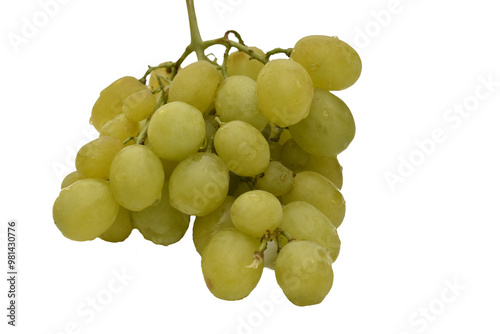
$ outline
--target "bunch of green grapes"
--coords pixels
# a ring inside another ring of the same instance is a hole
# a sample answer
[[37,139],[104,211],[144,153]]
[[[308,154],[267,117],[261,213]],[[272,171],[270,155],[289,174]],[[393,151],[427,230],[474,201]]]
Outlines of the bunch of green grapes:
[[[309,36],[300,39],[292,49],[273,49],[266,53],[255,47],[247,47],[237,32],[230,31],[222,38],[209,41],[194,38],[184,54],[175,62],[166,62],[148,69],[144,76],[138,79],[130,76],[121,77],[102,90],[91,112],[90,122],[101,136],[81,147],[76,157],[75,170],[63,180],[60,193],[53,206],[53,218],[58,229],[70,240],[86,241],[98,238],[110,242],[124,242],[135,228],[148,240],[159,245],[171,245],[182,239],[193,220],[193,243],[201,257],[201,267],[207,287],[217,298],[236,301],[248,296],[258,283],[265,266],[275,271],[277,282],[289,300],[299,306],[318,304],[326,297],[333,283],[332,265],[339,255],[340,241],[337,231],[345,216],[345,201],[340,191],[343,182],[342,169],[337,157],[354,139],[355,125],[349,107],[331,91],[343,90],[356,82],[361,72],[361,61],[355,50],[337,37]],[[205,49],[217,43],[226,47],[221,63],[205,57]],[[196,52],[199,60],[189,64],[182,63],[191,52]],[[228,38],[231,33],[237,37],[237,42]],[[188,10],[195,10],[188,0]],[[194,21],[191,29],[198,29]]]

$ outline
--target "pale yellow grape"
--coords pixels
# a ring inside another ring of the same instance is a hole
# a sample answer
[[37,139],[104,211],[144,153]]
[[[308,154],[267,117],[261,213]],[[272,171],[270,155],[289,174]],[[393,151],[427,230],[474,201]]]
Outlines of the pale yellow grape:
[[90,122],[99,132],[104,125],[104,124],[112,119],[121,113],[122,113],[124,101],[133,93],[146,89],[145,85],[135,78],[128,76],[118,79],[106,88],[102,90],[99,97],[93,107]]
[[123,141],[131,137],[137,136],[140,130],[139,122],[129,120],[123,113],[118,115],[114,118],[106,123],[102,128],[100,133],[100,137],[107,136],[113,137]]
[[294,238],[298,240],[307,240],[312,241],[326,248],[329,252],[330,257],[333,263],[338,256],[341,244],[336,228],[324,214],[311,204],[303,201],[295,201],[284,206],[283,211],[283,219],[280,228],[288,233]]
[[294,175],[293,171],[284,166],[283,164],[277,161],[270,161],[268,168],[264,172],[263,176],[257,178],[255,185],[256,189],[267,191],[277,197],[281,196],[289,192],[292,188]]
[[109,180],[110,166],[114,158],[124,147],[122,141],[114,137],[105,136],[96,139],[82,146],[78,152],[75,161],[76,169],[84,178],[97,178]]
[[229,169],[236,174],[242,176],[254,176],[263,172],[268,166],[270,159],[269,145],[263,135],[254,127],[248,123],[241,121],[231,121],[222,125],[215,134],[214,143],[217,153],[224,161]]
[[120,206],[118,213],[113,223],[104,233],[99,236],[100,239],[110,242],[121,242],[127,239],[131,233],[134,227],[131,224],[130,215],[130,211]]
[[165,246],[173,244],[177,242],[183,237],[189,226],[190,218],[189,216],[171,207],[169,200],[168,186],[166,185],[163,189],[160,202],[156,205],[147,208],[141,211],[131,213],[132,221],[133,225],[137,228],[144,238],[151,241],[156,244]]
[[250,186],[249,182],[244,181],[240,181],[234,191],[233,194],[234,197],[238,197],[244,193],[254,189]]
[[269,142],[270,156],[270,160],[273,161],[281,161],[281,157],[282,145],[278,142]]
[[152,117],[147,131],[148,139],[152,149],[160,158],[173,161],[180,161],[184,159],[189,155],[198,151],[205,139],[205,124],[204,119],[200,111],[194,107],[184,102],[171,102],[164,105],[157,110]]
[[235,200],[235,198],[228,195],[222,205],[208,215],[201,217],[196,217],[193,227],[193,240],[196,250],[202,256],[204,247],[206,246],[212,236],[219,231],[228,228],[235,228],[232,222],[230,213],[231,207]]
[[305,67],[312,79],[315,87],[330,90],[341,90],[349,87],[357,81],[361,73],[362,66],[360,58],[356,51],[349,45],[336,37],[322,36],[315,35],[305,37],[297,42],[291,54],[291,58]]
[[244,234],[235,229],[226,229],[215,233],[203,250],[201,264],[204,277],[207,286],[215,297],[225,300],[238,300],[247,297],[257,284],[262,274],[263,268],[262,262],[255,268],[248,267],[252,264],[254,252],[258,250],[259,244],[259,240]]
[[355,125],[353,117],[347,105],[340,99],[326,90],[319,89],[315,89],[314,97],[309,114],[305,119],[296,124],[289,127],[290,134],[300,147],[312,154],[327,156],[335,156],[345,150],[354,138],[355,132]]
[[[259,73],[264,66],[263,63],[256,59],[250,59],[251,57],[246,53],[241,51],[237,51],[232,53],[228,56],[227,65],[227,70],[228,76],[242,75],[250,78],[256,80]],[[262,56],[266,55],[262,50],[256,47],[250,47],[250,49]]]
[[187,66],[177,74],[171,84],[169,92],[168,102],[181,101],[190,104],[205,114],[213,108],[216,90],[222,78],[220,72],[210,63],[204,60],[200,60]]
[[307,116],[312,100],[314,91],[312,81],[306,70],[298,63],[289,59],[278,59],[268,62],[260,72],[257,81],[257,90],[258,104],[261,111],[267,119],[281,127],[287,127],[298,122]]
[[282,133],[281,134],[278,142],[282,145],[286,143],[286,141],[290,139],[291,137],[291,135],[288,129],[283,129]]
[[163,159],[160,159],[162,163],[165,177],[165,182],[169,182],[168,181],[175,168],[178,164],[178,162],[176,161],[171,161]]
[[110,172],[110,183],[114,196],[120,205],[129,210],[134,211],[141,211],[148,207],[157,203],[161,198],[161,194],[165,178],[162,163],[158,157],[148,148],[142,145],[132,145],[126,147],[117,154],[111,165]]
[[281,203],[274,195],[268,192],[260,190],[251,190],[241,195],[236,199],[231,208],[231,218],[234,225],[237,229],[246,234],[260,239],[267,232],[272,232],[280,226],[283,214]]
[[288,193],[282,196],[282,203],[286,205],[287,204],[296,201],[305,201],[314,206],[324,214],[325,214],[334,226],[338,228],[344,219],[345,211],[345,201],[341,193],[338,189],[332,182],[323,176],[315,172],[309,171],[303,171],[296,174],[293,185],[292,190]]
[[297,172],[304,168],[310,158],[311,154],[303,149],[298,145],[294,139],[290,138],[288,141],[283,144],[281,152],[281,160],[284,166],[288,167],[290,169],[295,172]]
[[287,298],[294,304],[298,306],[305,306],[318,304],[322,302],[331,289],[333,282],[333,277],[332,262],[325,248],[313,242],[297,240],[289,243],[283,247],[277,257],[275,265],[275,273],[277,281]]
[[69,173],[63,180],[61,184],[61,189],[65,188],[77,181],[78,181],[85,178],[84,177],[76,171]]
[[132,94],[124,101],[123,108],[123,113],[129,120],[138,122],[153,114],[156,106],[156,99],[152,92],[148,88],[143,90],[139,91]]
[[213,211],[222,204],[228,192],[229,184],[229,172],[223,160],[215,154],[206,152],[200,152],[191,155],[181,162],[176,167],[170,177],[169,183],[170,205],[180,211],[190,215],[203,216],[208,214]]
[[340,165],[336,156],[331,157],[311,155],[307,163],[302,169],[316,172],[324,176],[331,181],[337,186],[339,190],[342,189],[343,181],[342,166]]
[[217,90],[215,98],[215,107],[222,122],[227,122],[235,120],[239,120],[244,121],[250,124],[260,131],[268,124],[268,120],[261,112],[258,107],[256,82],[252,79],[246,76],[232,76],[227,78],[222,82]]
[[79,241],[93,240],[106,231],[113,223],[119,211],[119,206],[114,198],[109,185],[107,181],[92,178],[80,180],[61,190],[60,194],[55,201],[53,207],[53,216],[55,224],[64,236],[72,240]]

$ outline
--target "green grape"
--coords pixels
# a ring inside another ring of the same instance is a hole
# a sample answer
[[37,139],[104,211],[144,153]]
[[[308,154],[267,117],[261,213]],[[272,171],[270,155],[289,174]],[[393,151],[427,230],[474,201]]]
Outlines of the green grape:
[[330,157],[311,155],[307,163],[302,169],[316,172],[324,176],[331,181],[337,186],[339,190],[342,188],[343,182],[342,166],[340,165],[336,156]]
[[252,186],[251,186],[249,181],[240,181],[237,186],[233,193],[233,196],[237,198],[238,197],[247,192],[253,190]]
[[169,179],[173,171],[178,164],[178,162],[176,161],[169,161],[164,159],[160,159],[162,163],[165,177],[165,183],[168,182]]
[[289,59],[278,59],[268,62],[260,72],[257,81],[257,88],[258,104],[261,111],[267,119],[281,127],[287,127],[298,122],[307,116],[312,100],[314,91],[312,81],[306,70],[298,63]]
[[111,120],[106,123],[102,128],[100,133],[100,137],[107,136],[113,137],[123,141],[131,137],[137,136],[140,130],[139,122],[129,120],[123,113],[118,115]]
[[166,246],[178,242],[184,235],[188,228],[190,220],[189,216],[175,209],[170,205],[169,200],[168,186],[165,185],[162,192],[161,200],[157,205],[151,206],[141,211],[131,213],[132,221],[133,225],[137,228],[144,238],[151,241],[156,244]]
[[180,101],[192,105],[204,114],[208,113],[213,108],[216,89],[222,78],[220,72],[209,61],[201,60],[187,66],[176,75],[170,86],[168,102]]
[[323,247],[313,242],[297,240],[289,243],[283,247],[277,257],[275,267],[275,273],[277,281],[287,298],[294,304],[298,306],[305,306],[318,304],[322,302],[331,289],[333,282],[333,277],[332,262],[327,250]]
[[281,161],[281,157],[282,145],[278,142],[272,142],[272,141],[267,144],[269,144],[270,154],[270,160],[273,161]]
[[254,252],[258,250],[259,246],[259,240],[246,235],[235,229],[226,229],[216,233],[204,248],[201,263],[203,275],[207,286],[214,296],[221,299],[228,300],[238,300],[247,297],[257,284],[262,274],[263,268],[262,262],[257,268],[250,267],[253,261]]
[[278,142],[282,145],[286,143],[291,137],[291,135],[288,129],[283,129]]
[[294,173],[290,169],[286,168],[283,164],[277,161],[270,161],[268,168],[264,172],[263,176],[257,178],[255,185],[256,189],[267,191],[277,197],[281,196],[287,193],[292,189]]
[[345,201],[341,193],[335,185],[329,180],[323,176],[315,172],[309,171],[303,171],[296,174],[293,185],[292,190],[288,193],[282,196],[282,201],[285,205],[292,202],[299,201],[305,201],[314,206],[324,214],[326,215],[333,225],[338,228],[342,222],[345,214]]
[[124,101],[123,108],[123,113],[129,120],[138,122],[153,114],[156,106],[156,99],[152,92],[148,88],[143,90],[139,91],[132,94]]
[[[264,66],[263,63],[256,59],[250,59],[251,57],[246,53],[241,51],[237,51],[232,53],[228,56],[227,63],[227,70],[228,76],[242,75],[250,78],[256,80],[259,73]],[[260,49],[256,47],[251,47],[249,48],[261,56],[265,56],[265,53]]]
[[108,183],[104,180],[88,178],[80,180],[61,190],[60,194],[55,201],[53,207],[53,217],[56,225],[65,237],[77,241],[82,241],[93,240],[106,231],[113,223],[119,211],[119,206],[114,198]]
[[227,122],[235,120],[239,120],[244,121],[250,124],[260,131],[268,124],[268,120],[261,112],[258,107],[258,103],[256,89],[256,82],[252,79],[246,76],[232,76],[227,78],[222,82],[217,90],[215,98],[215,107],[222,122]]
[[263,135],[255,128],[246,122],[240,121],[231,121],[222,125],[215,134],[214,143],[215,148],[218,154],[224,161],[229,169],[236,174],[242,176],[254,176],[263,172],[268,166],[270,159],[269,145]]
[[336,156],[348,147],[355,135],[355,125],[353,117],[349,109],[343,101],[326,90],[319,89],[315,89],[314,97],[309,114],[305,119],[289,127],[289,130],[293,138],[300,147],[312,154],[326,156]]
[[198,151],[205,139],[205,123],[202,115],[199,110],[184,102],[172,102],[164,105],[157,110],[152,117],[147,131],[149,142],[153,151],[161,158],[166,160],[179,161],[183,160],[189,155]]
[[273,232],[280,225],[283,214],[281,203],[274,195],[268,192],[260,190],[251,190],[238,197],[231,208],[231,218],[234,225],[237,229],[246,234],[253,237],[259,238],[268,232]]
[[148,148],[142,145],[132,145],[126,147],[117,154],[111,165],[110,172],[110,183],[113,194],[120,205],[129,210],[134,211],[140,211],[158,202],[161,198],[161,194],[164,182],[164,173],[162,164],[159,158]]
[[76,171],[73,172],[68,174],[63,180],[61,184],[61,189],[65,188],[79,180],[84,179],[84,177]]
[[219,231],[228,228],[234,228],[231,218],[230,211],[231,213],[231,207],[235,200],[235,198],[228,195],[222,205],[208,215],[201,217],[196,217],[193,227],[193,240],[196,250],[202,256],[204,247],[206,246],[212,236]]
[[[164,67],[163,68],[159,68],[152,71],[149,78],[149,82],[148,85],[151,91],[154,91],[161,86],[158,80],[158,75],[162,77],[161,79],[164,86],[168,86],[168,82],[166,82],[163,78],[170,80],[172,76],[172,72],[171,70]],[[153,94],[156,95],[154,96],[159,95],[160,91]]]
[[290,138],[288,141],[283,144],[281,152],[281,160],[284,166],[288,167],[290,169],[295,172],[302,170],[307,163],[311,155],[310,153],[304,150],[298,145],[294,139]]
[[229,186],[229,172],[222,159],[213,153],[194,153],[178,164],[171,175],[169,183],[170,202],[171,206],[186,214],[200,216],[206,215],[213,211],[222,204],[227,194]]
[[296,44],[291,54],[291,58],[305,67],[312,79],[315,87],[321,88],[327,90],[341,90],[349,87],[357,81],[361,73],[362,64],[359,55],[351,46],[335,37],[313,35],[302,38]]
[[333,263],[338,256],[341,243],[336,228],[324,214],[311,204],[303,201],[295,201],[284,206],[283,211],[283,219],[280,228],[288,233],[294,238],[298,240],[307,240],[315,242],[327,249]]
[[146,89],[146,86],[136,79],[128,76],[118,79],[102,91],[101,92],[99,97],[93,107],[90,122],[96,129],[96,130],[100,132],[102,127],[109,121],[121,113],[122,113],[124,101],[133,93]]
[[76,168],[78,172],[81,175],[86,178],[97,178],[109,180],[110,166],[115,156],[122,150],[124,146],[121,140],[113,137],[106,136],[95,139],[81,147],[77,154],[75,161]]
[[133,229],[130,218],[130,211],[120,206],[118,213],[112,225],[102,234],[98,237],[101,239],[108,242],[121,242],[127,239],[131,233]]

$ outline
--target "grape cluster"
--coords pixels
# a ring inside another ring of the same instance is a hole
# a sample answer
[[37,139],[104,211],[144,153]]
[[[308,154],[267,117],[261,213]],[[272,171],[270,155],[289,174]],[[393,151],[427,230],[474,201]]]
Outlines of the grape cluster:
[[[143,78],[122,77],[103,89],[92,110],[90,121],[101,136],[80,148],[75,161],[76,170],[63,180],[60,193],[53,206],[53,217],[56,225],[65,237],[78,241],[101,239],[111,242],[124,241],[135,228],[148,240],[164,246],[178,242],[189,228],[190,216],[195,216],[193,230],[194,247],[201,256],[201,267],[207,287],[216,297],[227,300],[237,300],[248,296],[257,284],[265,266],[274,270],[278,284],[292,303],[302,306],[320,303],[330,291],[333,281],[332,264],[339,254],[340,242],[337,230],[344,218],[345,202],[340,190],[342,186],[342,169],[336,157],[354,140],[355,128],[353,117],[345,103],[331,92],[350,87],[360,77],[361,61],[354,49],[336,37],[318,36],[303,37],[292,49],[277,49],[267,53],[255,47],[246,47],[242,40],[231,41],[226,37],[212,43],[227,46],[222,64],[206,57],[181,68],[182,61],[168,62],[149,68]],[[277,53],[283,53],[287,58],[269,59]]]

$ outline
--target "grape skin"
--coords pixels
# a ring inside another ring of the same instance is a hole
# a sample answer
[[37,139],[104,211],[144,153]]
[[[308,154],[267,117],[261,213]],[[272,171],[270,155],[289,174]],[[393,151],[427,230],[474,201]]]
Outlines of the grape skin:
[[132,223],[139,231],[145,239],[149,240],[156,244],[165,246],[173,244],[179,241],[184,235],[188,228],[190,220],[189,216],[171,207],[169,200],[168,185],[165,185],[162,192],[161,200],[157,205],[151,206],[141,211],[131,213]]
[[202,271],[207,286],[215,297],[225,300],[238,300],[247,297],[257,284],[262,274],[263,268],[262,262],[255,268],[249,268],[253,261],[253,255],[259,246],[259,240],[246,235],[235,229],[226,229],[216,233],[210,240],[204,249],[201,262]]
[[268,192],[260,190],[253,190],[246,192],[237,198],[231,208],[231,218],[234,225],[237,229],[248,235],[258,238],[262,237],[267,231],[272,232],[281,224],[283,213],[281,204],[275,196]]
[[221,205],[227,195],[229,187],[229,172],[223,160],[218,156],[212,153],[205,152],[201,153],[194,153],[178,164],[172,173],[169,182],[169,186],[170,202],[171,206],[186,214],[200,216],[207,215]]
[[194,107],[184,102],[172,102],[166,104],[158,109],[152,117],[147,131],[149,142],[153,151],[161,158],[172,161],[181,161],[191,154],[197,152],[205,139],[205,121],[200,111]]
[[222,125],[215,134],[214,141],[215,148],[218,154],[224,161],[229,169],[236,174],[242,176],[254,176],[265,171],[269,164],[270,158],[270,150],[266,140],[260,132],[248,123],[241,121],[232,121]]
[[342,90],[348,88],[356,82],[360,76],[362,66],[360,58],[356,51],[349,45],[336,37],[314,35],[302,38],[295,45],[291,54],[291,58],[304,66],[310,75],[314,83],[314,87],[321,88],[327,90]]
[[288,299],[294,304],[298,306],[303,306],[314,305],[322,302],[332,287],[333,281],[333,272],[331,264],[331,260],[326,249],[318,244],[308,241],[302,241],[298,240],[289,243],[283,247],[276,259],[275,268],[275,275],[279,285]]
[[352,141],[355,135],[355,125],[353,117],[347,105],[339,98],[325,90],[319,89],[315,89],[314,96],[308,116],[300,122],[289,127],[290,134],[300,147],[311,154],[326,156],[336,156],[347,148]]
[[56,225],[64,236],[71,240],[82,241],[93,240],[106,231],[113,223],[119,211],[119,205],[114,199],[108,182],[98,179],[89,178],[80,180],[61,190],[60,194],[55,201],[53,207],[53,217]]
[[204,114],[207,114],[213,107],[216,90],[222,78],[222,76],[218,70],[210,63],[204,60],[200,60],[187,66],[176,75],[170,86],[168,102],[180,101],[191,105],[199,110]]
[[131,233],[134,228],[131,223],[130,216],[130,211],[120,206],[118,213],[112,225],[102,234],[98,237],[101,239],[108,242],[121,242],[127,239]]
[[110,172],[110,183],[113,194],[120,205],[131,211],[140,211],[160,201],[165,177],[162,163],[158,157],[148,148],[142,145],[133,145],[126,147],[119,152],[114,159],[111,165]]
[[109,180],[110,166],[114,158],[124,147],[123,142],[116,138],[106,136],[95,139],[81,147],[77,154],[75,161],[76,168],[79,174],[86,178],[99,178],[105,180]]
[[338,256],[341,244],[336,228],[324,214],[312,205],[306,202],[300,201],[295,201],[284,206],[283,211],[283,219],[280,228],[287,232],[298,240],[307,240],[315,242],[327,249],[333,263]]
[[289,59],[278,59],[268,62],[260,72],[256,82],[257,84],[257,93],[259,109],[270,121],[281,127],[287,127],[298,122],[307,116],[312,100],[314,91],[312,81],[306,70],[298,63]]
[[309,171],[303,171],[296,174],[292,190],[288,193],[282,196],[282,203],[286,205],[287,204],[296,201],[304,201],[310,203],[326,215],[333,225],[338,228],[342,222],[345,215],[345,201],[341,193],[335,185],[329,180],[323,176],[315,172]]
[[100,132],[105,123],[109,121],[121,113],[122,113],[124,101],[132,94],[142,90],[147,89],[145,85],[135,78],[127,76],[117,80],[101,91],[100,95],[93,107],[90,122],[96,129],[96,130]]
[[196,217],[193,227],[193,240],[196,250],[202,256],[204,247],[206,246],[212,236],[219,231],[228,228],[234,228],[231,218],[230,211],[235,199],[233,196],[227,196],[223,204],[206,216],[200,217]]

